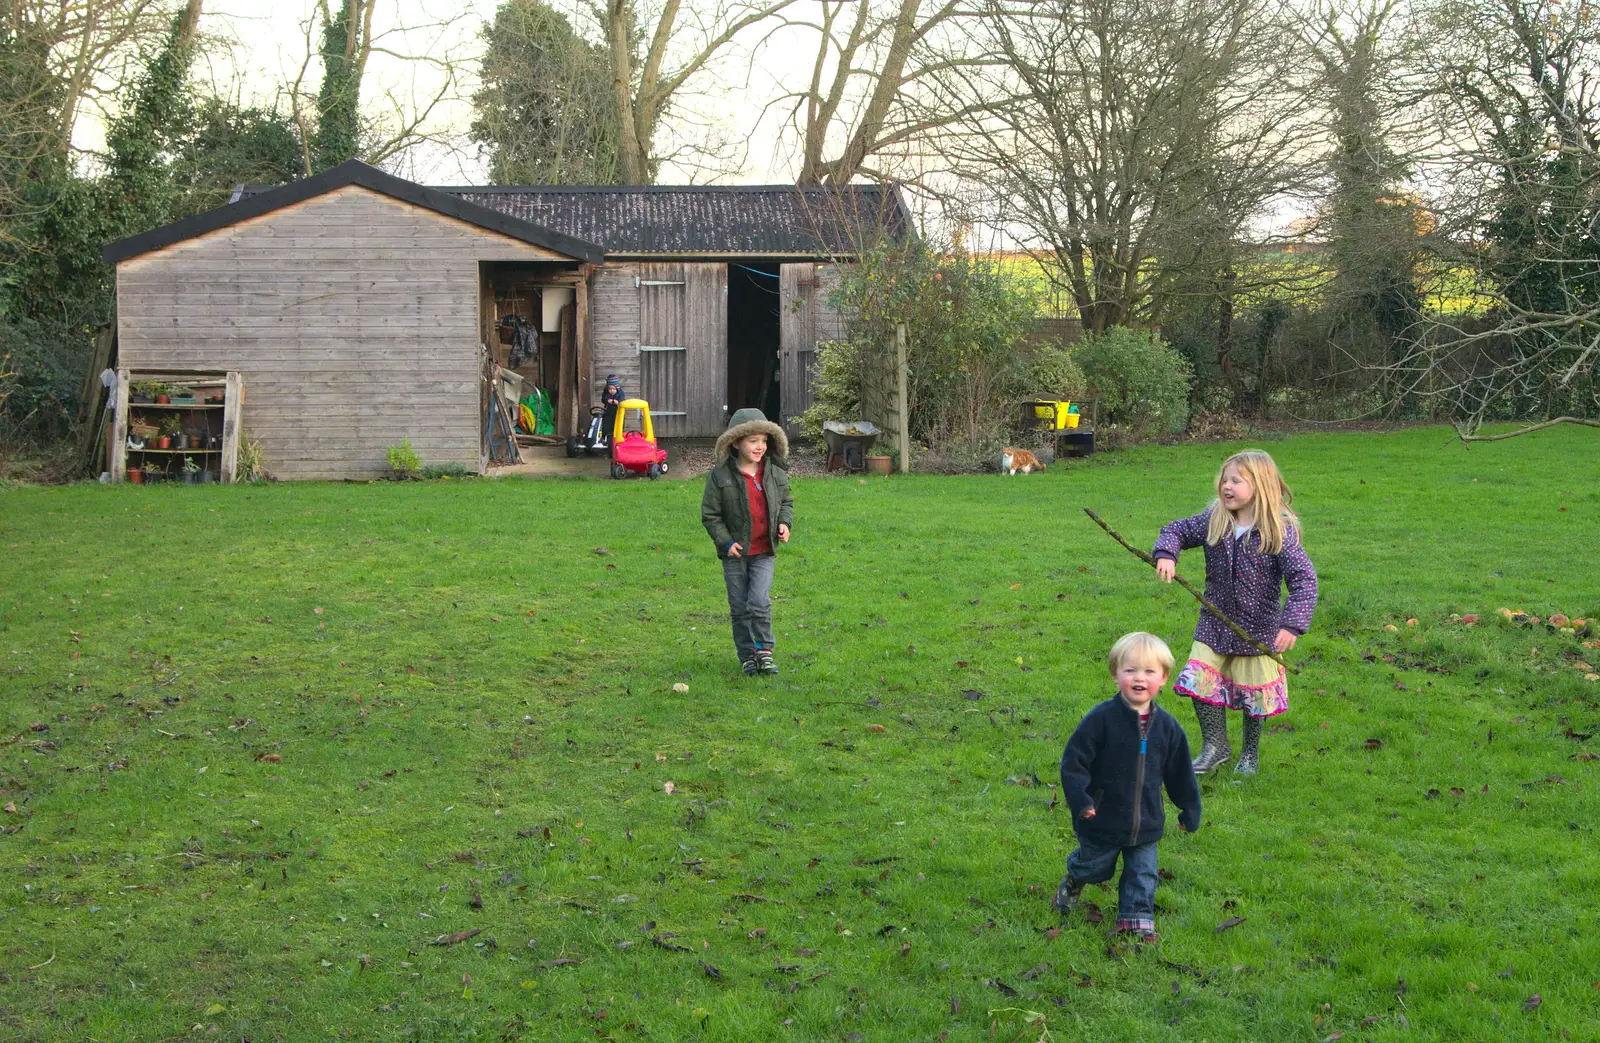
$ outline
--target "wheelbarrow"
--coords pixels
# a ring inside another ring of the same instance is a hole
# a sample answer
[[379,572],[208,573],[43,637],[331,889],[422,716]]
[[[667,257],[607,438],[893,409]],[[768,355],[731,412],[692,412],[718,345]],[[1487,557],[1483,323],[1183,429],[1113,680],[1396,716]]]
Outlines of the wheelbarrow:
[[864,472],[866,468],[866,458],[876,439],[882,432],[875,424],[862,420],[848,422],[824,421],[823,432],[828,447],[827,470],[845,469],[849,472]]

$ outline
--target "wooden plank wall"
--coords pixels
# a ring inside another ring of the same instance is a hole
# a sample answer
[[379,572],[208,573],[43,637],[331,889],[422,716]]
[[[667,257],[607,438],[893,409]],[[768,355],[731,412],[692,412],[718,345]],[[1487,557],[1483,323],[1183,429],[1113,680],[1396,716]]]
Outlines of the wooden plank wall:
[[727,378],[727,265],[722,263],[651,263],[640,265],[640,335],[642,347],[680,347],[681,351],[641,351],[639,393],[650,402],[657,434],[664,437],[712,437],[724,430]]
[[821,342],[840,339],[845,335],[845,318],[832,307],[831,297],[840,285],[840,273],[834,264],[792,263],[780,265],[780,357],[781,425],[788,429],[793,417],[809,409],[814,397],[816,346]]
[[621,380],[625,394],[632,396],[640,394],[640,358],[637,347],[640,342],[640,290],[635,284],[640,265],[608,263],[595,270],[589,295],[591,323],[591,368],[588,373],[592,403],[601,401],[606,374],[615,373]]
[[118,266],[117,307],[120,365],[128,369],[197,368],[239,371],[248,390],[242,416],[244,431],[263,446],[266,470],[278,478],[368,478],[388,472],[386,447],[407,437],[424,462],[480,466],[480,261],[563,260],[551,252],[354,185],[125,262]]

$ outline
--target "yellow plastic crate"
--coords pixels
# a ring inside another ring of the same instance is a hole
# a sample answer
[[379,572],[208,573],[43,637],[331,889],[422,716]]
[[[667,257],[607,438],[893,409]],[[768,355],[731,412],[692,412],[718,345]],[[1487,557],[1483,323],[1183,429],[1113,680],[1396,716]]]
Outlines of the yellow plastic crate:
[[1029,403],[1034,418],[1046,422],[1040,426],[1048,430],[1076,429],[1080,420],[1079,413],[1072,411],[1074,405],[1067,400],[1040,400]]

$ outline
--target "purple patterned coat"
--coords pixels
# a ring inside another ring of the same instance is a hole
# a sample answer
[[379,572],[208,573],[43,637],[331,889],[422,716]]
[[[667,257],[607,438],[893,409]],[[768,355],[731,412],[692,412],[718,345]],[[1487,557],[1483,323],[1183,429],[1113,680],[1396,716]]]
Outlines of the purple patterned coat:
[[[1259,551],[1259,534],[1253,530],[1236,539],[1230,536],[1211,546],[1205,542],[1212,508],[1188,518],[1175,521],[1163,527],[1152,552],[1155,559],[1169,558],[1176,564],[1181,550],[1205,547],[1205,596],[1247,632],[1270,648],[1280,628],[1302,636],[1309,628],[1318,595],[1317,572],[1303,549],[1297,530],[1286,531],[1284,550],[1273,556]],[[1202,609],[1194,637],[1222,655],[1260,655],[1260,651],[1246,643],[1208,610]],[[1280,592],[1287,585],[1287,604],[1280,603]]]

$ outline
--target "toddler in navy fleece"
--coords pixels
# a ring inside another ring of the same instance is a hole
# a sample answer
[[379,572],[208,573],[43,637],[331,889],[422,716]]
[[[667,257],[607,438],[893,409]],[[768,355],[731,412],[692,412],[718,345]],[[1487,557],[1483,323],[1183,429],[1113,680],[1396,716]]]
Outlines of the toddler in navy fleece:
[[1119,881],[1117,931],[1135,935],[1141,941],[1155,944],[1154,895],[1158,879],[1157,846],[1164,832],[1165,811],[1161,787],[1180,810],[1179,827],[1192,833],[1200,827],[1201,799],[1184,730],[1155,700],[1171,675],[1175,659],[1167,645],[1152,633],[1134,632],[1119,639],[1110,651],[1108,664],[1119,693],[1088,711],[1065,747],[1059,771],[1064,797],[1072,814],[1078,845],[1068,858],[1067,871],[1052,904],[1064,915],[1077,906],[1083,886],[1110,880],[1120,855],[1123,870]]

